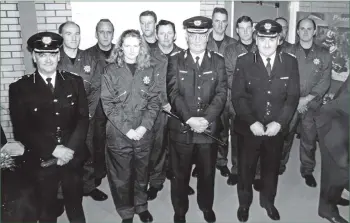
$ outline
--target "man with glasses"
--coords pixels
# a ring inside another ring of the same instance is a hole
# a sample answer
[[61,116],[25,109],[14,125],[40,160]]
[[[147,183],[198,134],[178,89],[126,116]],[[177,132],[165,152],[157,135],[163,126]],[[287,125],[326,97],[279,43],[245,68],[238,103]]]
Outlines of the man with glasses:
[[[223,55],[225,50],[230,44],[237,43],[236,40],[226,35],[225,32],[228,25],[228,13],[226,9],[217,7],[213,9],[212,17],[213,25],[213,29],[209,36],[207,47],[208,50],[211,50]],[[216,164],[216,168],[220,171],[221,175],[226,177],[230,175],[230,171],[227,167],[228,146],[219,145],[218,152],[218,156]],[[220,138],[228,145],[229,129],[230,126],[229,121],[229,103],[232,103],[228,101],[222,114],[221,118],[224,126],[223,130],[220,134]],[[196,176],[196,168],[191,175]]]
[[204,219],[208,222],[216,222],[216,217],[212,208],[214,199],[215,166],[217,155],[217,146],[214,140],[202,134],[205,130],[217,137],[222,129],[222,125],[220,117],[222,111],[225,105],[227,97],[227,80],[223,58],[216,53],[206,50],[208,38],[208,32],[212,25],[212,20],[208,18],[200,16],[196,16],[184,21],[183,24],[186,29],[186,37],[189,49],[175,53],[170,57],[169,61],[167,77],[167,90],[169,102],[171,106],[171,112],[178,116],[180,121],[171,117],[168,122],[168,126],[170,131],[170,153],[172,169],[174,173],[174,177],[171,181],[171,198],[175,213],[174,218],[174,222],[186,222],[185,216],[189,207],[189,202],[187,193],[193,158],[198,171],[197,189],[198,187],[197,199],[200,210],[204,213]]

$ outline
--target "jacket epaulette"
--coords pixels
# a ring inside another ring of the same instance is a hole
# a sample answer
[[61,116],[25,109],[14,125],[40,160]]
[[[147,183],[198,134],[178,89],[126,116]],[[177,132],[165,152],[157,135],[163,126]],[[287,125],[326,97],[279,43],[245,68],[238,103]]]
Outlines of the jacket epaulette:
[[239,55],[238,54],[238,58],[248,53],[246,52],[244,53],[243,53]]
[[22,76],[21,79],[29,78],[30,77],[34,75],[34,73],[30,74],[27,74]]
[[71,74],[77,76],[81,76],[78,74],[73,72],[69,72],[64,70],[60,70],[58,71],[62,74]]
[[217,52],[213,51],[212,52],[222,57],[225,57],[223,55]]
[[292,54],[293,53],[285,52],[288,54],[295,58],[296,58],[296,55]]
[[175,52],[174,52],[169,56],[174,56],[180,53],[182,51],[180,50]]

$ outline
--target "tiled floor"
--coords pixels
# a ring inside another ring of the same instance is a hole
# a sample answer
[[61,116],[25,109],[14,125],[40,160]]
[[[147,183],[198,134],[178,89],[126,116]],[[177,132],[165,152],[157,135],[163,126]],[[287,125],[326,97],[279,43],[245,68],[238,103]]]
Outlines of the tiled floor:
[[[282,219],[278,222],[293,223],[326,223],[327,221],[319,217],[317,213],[319,190],[319,184],[316,189],[307,187],[300,175],[299,170],[299,140],[295,140],[286,172],[280,177],[276,202],[276,206],[280,213]],[[238,204],[237,190],[235,185],[234,187],[226,185],[226,178],[222,177],[218,171],[216,176],[214,209],[217,217],[217,223],[231,222],[238,222],[236,215]],[[121,222],[120,218],[116,212],[111,197],[107,179],[105,178],[100,188],[109,195],[109,200],[102,202],[97,202],[88,197],[84,198],[83,204],[87,222],[94,223],[104,223]],[[159,193],[156,200],[149,202],[149,209],[154,218],[154,222],[165,223],[169,223],[173,221],[173,210],[170,198],[170,183],[167,179],[163,190]],[[250,211],[250,216],[248,222],[272,222],[266,214],[265,210],[259,206],[258,197],[258,193],[254,191],[254,199]],[[205,222],[202,213],[199,209],[196,200],[196,195],[190,197],[190,208],[186,218],[189,223]],[[320,155],[318,150],[316,157],[318,163],[314,175],[319,183],[320,180]],[[349,207],[339,207],[341,214],[345,219],[349,219]],[[59,222],[67,222],[66,213],[59,218]],[[191,186],[196,189],[196,179],[191,177]],[[134,222],[140,222],[139,217],[135,215]]]

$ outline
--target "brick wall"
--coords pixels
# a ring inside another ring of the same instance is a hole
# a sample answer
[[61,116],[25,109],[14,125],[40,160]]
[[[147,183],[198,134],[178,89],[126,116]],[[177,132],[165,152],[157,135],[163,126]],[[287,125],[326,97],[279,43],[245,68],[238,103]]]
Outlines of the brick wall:
[[[23,58],[23,54],[21,33],[21,29],[19,21],[18,1],[6,1],[1,3],[1,28],[0,26],[1,34],[1,53],[0,57],[1,61],[1,78],[0,87],[1,95],[0,99],[1,111],[1,124],[8,139],[13,139],[12,126],[9,115],[8,93],[9,85],[20,78],[25,74],[25,68]],[[70,2],[60,1],[39,1],[35,3],[37,22],[37,27],[39,32],[44,31],[49,31],[58,32],[58,28],[61,23],[71,20],[71,11]]]
[[15,2],[7,1],[1,3],[1,28],[0,26],[1,34],[1,53],[0,57],[1,61],[1,80],[0,85],[1,95],[0,99],[1,107],[1,125],[3,128],[6,135],[9,139],[13,138],[12,131],[12,126],[9,115],[8,106],[9,108],[8,99],[8,94],[9,84],[15,81],[25,74],[24,67],[22,47],[21,28],[19,22],[19,17],[18,4]]
[[211,18],[212,16],[213,9],[216,7],[220,7],[224,8],[225,2],[221,0],[221,1],[219,0],[215,1],[211,1],[201,0],[200,10],[200,14],[201,16],[205,16]]
[[349,9],[350,5],[349,1],[331,1],[327,2],[315,1],[301,1],[300,4],[300,11],[307,12],[338,12],[349,13]]
[[71,21],[72,17],[71,8],[70,2],[58,1],[38,1],[35,5],[36,11],[38,30],[40,32],[45,31],[58,32],[59,25],[67,21]]

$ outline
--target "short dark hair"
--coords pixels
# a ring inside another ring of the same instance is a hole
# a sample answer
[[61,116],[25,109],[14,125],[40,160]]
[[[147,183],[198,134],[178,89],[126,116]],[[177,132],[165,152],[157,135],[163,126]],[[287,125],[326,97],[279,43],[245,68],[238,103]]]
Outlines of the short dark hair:
[[106,23],[110,23],[112,27],[112,31],[114,32],[114,26],[112,22],[108,19],[100,19],[96,26],[96,32],[98,32],[98,28],[100,24],[105,22]]
[[156,16],[155,12],[148,10],[143,12],[142,12],[139,17],[139,21],[140,20],[142,16],[152,16],[154,19],[156,24],[157,22],[157,14]]
[[306,18],[308,17],[304,18],[303,18],[298,21],[296,28],[298,31],[301,22],[305,20],[308,20],[312,22],[314,30],[316,30],[316,24],[314,20],[310,18]]
[[61,34],[62,36],[64,26],[69,25],[69,24],[76,25],[79,29],[80,31],[80,26],[76,23],[72,21],[68,21],[64,23],[63,23],[60,25],[58,30],[59,34]]
[[248,16],[241,16],[241,17],[237,19],[236,24],[236,28],[238,28],[239,23],[246,22],[250,22],[252,27],[253,27],[253,23],[252,19]]
[[226,9],[224,8],[219,7],[215,7],[212,14],[212,19],[215,13],[218,13],[225,14],[228,19],[228,13]]
[[277,17],[277,19],[276,17],[274,21],[280,20],[284,20],[288,25],[288,21],[283,17]]
[[176,33],[175,24],[173,22],[166,20],[160,20],[156,26],[156,32],[158,35],[159,27],[160,26],[171,25],[173,29],[174,33]]

